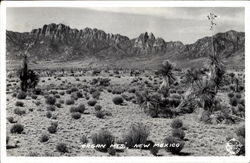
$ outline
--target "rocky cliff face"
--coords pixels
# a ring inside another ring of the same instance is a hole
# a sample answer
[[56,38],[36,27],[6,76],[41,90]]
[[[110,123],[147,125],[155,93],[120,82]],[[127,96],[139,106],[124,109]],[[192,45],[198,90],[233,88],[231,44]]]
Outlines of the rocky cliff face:
[[[29,50],[31,58],[42,60],[51,60],[55,59],[59,60],[82,59],[86,57],[115,58],[120,58],[137,56],[138,57],[160,55],[168,56],[172,58],[191,58],[204,57],[211,53],[211,37],[205,37],[198,40],[193,44],[185,45],[181,42],[167,42],[161,38],[156,38],[153,33],[148,34],[147,32],[140,34],[137,38],[131,39],[125,36],[118,34],[110,34],[98,29],[85,28],[80,30],[71,28],[62,24],[48,24],[50,25],[45,25],[41,28],[32,30],[31,32],[22,33],[7,31],[7,59],[16,59],[20,58],[20,54],[24,52],[29,43],[33,42],[34,44]],[[243,32],[229,31],[228,32],[216,34],[213,41],[217,52],[229,58],[231,54],[240,49],[244,49],[244,43],[245,37]]]

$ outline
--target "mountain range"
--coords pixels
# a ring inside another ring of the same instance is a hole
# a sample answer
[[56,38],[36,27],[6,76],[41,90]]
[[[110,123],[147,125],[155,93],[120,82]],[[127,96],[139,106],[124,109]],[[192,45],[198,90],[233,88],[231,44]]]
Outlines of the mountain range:
[[205,37],[198,40],[192,44],[184,44],[179,41],[172,41],[168,42],[159,37],[155,37],[153,33],[143,32],[138,37],[131,39],[124,35],[107,33],[102,30],[97,29],[85,28],[80,30],[71,28],[63,24],[56,24],[52,23],[31,31],[22,33],[11,31],[6,31],[6,60],[20,60],[22,55],[30,44],[34,44],[29,49],[29,57],[31,60],[44,61],[53,61],[58,60],[61,62],[95,60],[99,62],[103,62],[121,65],[127,65],[123,62],[130,62],[134,64],[151,66],[164,59],[167,59],[185,64],[184,62],[191,62],[205,58],[212,52],[212,41],[213,41],[216,53],[221,56],[228,65],[235,64],[232,66],[244,65],[245,47],[245,33],[231,30],[223,33],[218,33],[213,36],[213,40],[211,37]]

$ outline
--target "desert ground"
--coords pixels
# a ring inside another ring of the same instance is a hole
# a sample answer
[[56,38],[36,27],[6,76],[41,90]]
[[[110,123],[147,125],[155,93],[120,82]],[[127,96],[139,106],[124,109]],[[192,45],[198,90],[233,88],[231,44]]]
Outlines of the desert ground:
[[[140,123],[144,124],[149,132],[147,139],[157,143],[163,143],[165,138],[171,135],[171,124],[174,119],[180,119],[183,123],[183,129],[185,133],[184,147],[178,155],[185,156],[229,156],[230,154],[225,147],[227,141],[231,138],[237,137],[236,132],[238,128],[244,124],[244,120],[238,119],[237,118],[232,121],[225,119],[220,121],[211,119],[210,123],[205,123],[201,121],[202,108],[198,107],[190,113],[179,114],[173,117],[152,117],[144,112],[144,109],[137,103],[136,91],[141,91],[143,85],[151,86],[157,88],[161,85],[163,79],[151,71],[142,71],[135,75],[131,74],[129,70],[102,70],[98,71],[90,70],[84,71],[82,70],[56,71],[39,70],[39,74],[40,78],[35,90],[28,90],[24,98],[21,97],[19,88],[20,80],[12,71],[8,71],[7,84],[7,142],[7,156],[111,156],[110,152],[104,152],[94,149],[88,149],[80,147],[83,143],[81,139],[84,135],[88,142],[92,143],[92,135],[103,129],[110,131],[115,138],[115,142],[119,142],[128,131],[130,126],[134,123]],[[244,107],[244,88],[239,92],[232,91],[233,84],[228,84],[219,90],[216,96],[228,108],[235,108]],[[177,95],[182,98],[188,88],[181,81],[184,74],[184,70],[173,72],[177,78],[177,84],[172,86],[170,90],[170,96]],[[112,155],[119,156],[154,156],[150,150],[128,148]],[[234,74],[240,79],[241,86],[244,87],[244,72],[233,70]],[[175,156],[175,154],[168,152],[163,148],[159,148],[158,156]],[[19,132],[12,132],[12,127],[16,124],[21,124],[24,128]],[[80,105],[84,105],[84,110],[73,117],[74,111],[72,111]],[[53,133],[49,132],[48,128],[52,123],[57,123],[57,130]],[[56,146],[63,142],[67,147],[67,151],[60,151]],[[236,97],[237,103],[232,105],[230,101],[229,93]],[[123,101],[116,105],[113,100],[117,95]],[[41,141],[41,137],[45,135],[48,140]],[[47,100],[52,97],[52,102]]]

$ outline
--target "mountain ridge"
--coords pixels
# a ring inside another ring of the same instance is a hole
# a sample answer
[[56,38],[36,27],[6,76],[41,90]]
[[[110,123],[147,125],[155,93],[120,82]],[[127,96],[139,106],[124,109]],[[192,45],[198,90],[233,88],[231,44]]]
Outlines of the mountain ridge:
[[[83,60],[87,58],[100,58],[104,60],[111,59],[115,61],[121,59],[135,57],[147,57],[151,58],[155,56],[163,56],[170,59],[175,60],[195,59],[196,58],[206,57],[211,53],[212,42],[211,37],[207,36],[199,39],[195,42],[191,44],[184,44],[180,41],[166,41],[160,37],[155,37],[153,33],[143,32],[138,37],[131,39],[129,37],[118,34],[106,33],[105,31],[94,28],[73,29],[63,24],[57,24],[53,23],[51,24],[47,24],[40,28],[31,30],[31,32],[24,32],[22,33],[10,31],[6,31],[7,59],[12,60],[17,60],[21,58],[21,54],[25,51],[29,43],[33,42],[34,44],[29,50],[30,58],[36,60],[55,60],[55,59],[64,61],[73,60]],[[218,33],[213,36],[214,47],[215,47],[217,53],[221,55],[225,58],[230,58],[230,56],[245,48],[245,33],[232,30],[222,33]]]

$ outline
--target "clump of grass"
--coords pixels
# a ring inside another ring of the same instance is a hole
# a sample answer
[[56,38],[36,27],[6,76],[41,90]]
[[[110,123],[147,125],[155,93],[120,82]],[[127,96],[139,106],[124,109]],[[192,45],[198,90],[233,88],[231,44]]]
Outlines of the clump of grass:
[[67,145],[64,143],[59,143],[56,147],[57,151],[61,152],[62,153],[68,153],[69,152],[68,149]]
[[56,98],[53,96],[49,96],[47,97],[45,103],[46,101],[46,104],[50,105],[54,105],[56,102]]
[[145,144],[149,135],[150,132],[148,127],[142,123],[136,123],[132,124],[128,130],[128,133],[127,134],[123,136],[123,139],[126,144],[127,147],[131,148],[136,144]]
[[176,129],[180,128],[184,125],[183,124],[182,120],[178,119],[174,119],[171,123],[171,128]]
[[228,96],[229,98],[233,98],[234,97],[234,93],[230,92],[229,94],[228,92]]
[[183,140],[185,136],[185,132],[180,128],[176,128],[178,129],[173,129],[172,132],[172,136],[175,137],[179,138]]
[[16,122],[13,117],[7,117],[7,120],[11,123],[16,123]]
[[86,136],[84,135],[80,138],[80,142],[83,144],[87,144],[88,142],[88,140]]
[[105,115],[106,114],[102,111],[98,111],[95,113],[96,117],[97,117],[101,119],[103,119]]
[[81,118],[81,114],[77,112],[72,112],[74,113],[71,113],[72,118],[76,119],[80,119]]
[[95,111],[100,111],[102,108],[102,106],[98,105],[95,106]]
[[17,96],[17,99],[25,99],[27,97],[27,93],[23,91],[20,91]]
[[183,148],[185,144],[184,141],[181,140],[181,139],[174,137],[168,137],[164,139],[164,143],[168,146],[164,148],[166,149],[165,150],[168,152],[171,152],[173,154],[180,154],[180,153]]
[[52,122],[51,124],[52,125],[48,127],[48,131],[51,133],[56,133],[57,131],[58,124],[56,122]]
[[19,124],[15,124],[11,127],[10,132],[13,133],[21,134],[23,132],[24,128],[24,126],[18,123]]
[[97,144],[101,145],[105,145],[106,146],[102,147],[101,146],[96,148],[98,150],[103,152],[107,152],[107,150],[114,142],[115,138],[111,133],[110,131],[103,129],[102,128],[99,132],[92,135],[92,140],[93,144],[97,145]]
[[49,136],[46,134],[42,134],[39,139],[41,143],[42,142],[47,142],[49,140]]
[[236,130],[236,135],[239,136],[241,136],[245,138],[245,125],[244,125],[240,127]]
[[56,109],[57,108],[53,105],[49,105],[48,107],[47,105],[47,110],[50,111],[55,111]]
[[230,99],[230,104],[233,106],[237,106],[238,102],[237,98],[235,97],[234,97]]
[[49,110],[46,114],[47,119],[48,118],[51,118],[52,116],[52,114]]
[[65,101],[66,105],[73,105],[75,103],[74,99],[70,98]]
[[112,100],[114,104],[119,105],[121,105],[123,103],[123,99],[122,96],[115,96]]
[[25,113],[26,115],[26,111],[22,109],[18,108],[15,108],[14,111],[14,113],[20,116],[24,115]]
[[87,102],[89,106],[96,106],[94,105],[98,102],[97,101],[93,99],[91,100],[90,100]]
[[24,107],[24,103],[21,101],[16,101],[15,106]]
[[112,156],[115,156],[116,155],[116,151],[114,147],[109,147],[107,150],[108,154]]

